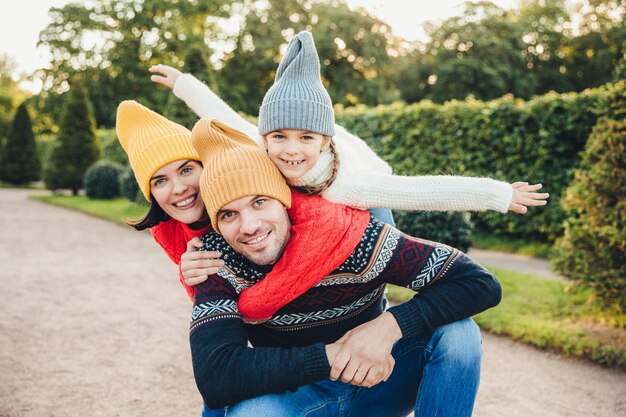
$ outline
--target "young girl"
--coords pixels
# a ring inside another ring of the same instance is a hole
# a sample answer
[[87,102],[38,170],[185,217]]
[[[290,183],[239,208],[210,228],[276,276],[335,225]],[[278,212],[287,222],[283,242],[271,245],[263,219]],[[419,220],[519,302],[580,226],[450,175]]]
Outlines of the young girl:
[[472,211],[495,210],[504,213],[508,211],[526,213],[527,207],[545,205],[548,193],[537,193],[541,184],[530,185],[525,182],[507,183],[491,179],[454,176],[415,176],[411,177],[392,175],[390,167],[361,140],[335,124],[332,103],[321,81],[319,61],[311,33],[302,31],[292,39],[278,68],[274,85],[267,91],[260,109],[258,129],[234,111],[205,85],[189,74],[182,75],[178,70],[164,65],[150,67],[151,72],[161,74],[152,76],[153,81],[168,86],[201,117],[218,119],[252,137],[268,154],[291,186],[309,194],[319,194],[330,201],[358,208],[388,208],[404,210]]

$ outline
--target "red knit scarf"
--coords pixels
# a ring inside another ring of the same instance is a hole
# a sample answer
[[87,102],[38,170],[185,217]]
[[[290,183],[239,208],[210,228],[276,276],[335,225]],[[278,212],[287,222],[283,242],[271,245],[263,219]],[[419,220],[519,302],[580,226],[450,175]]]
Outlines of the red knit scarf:
[[338,267],[351,255],[360,241],[369,223],[370,215],[368,211],[359,210],[336,204],[317,196],[306,196],[292,190],[292,208],[288,211],[292,221],[291,238],[281,258],[270,273],[261,281],[240,293],[238,308],[246,321],[260,321],[268,319],[281,308],[301,295],[314,286]]

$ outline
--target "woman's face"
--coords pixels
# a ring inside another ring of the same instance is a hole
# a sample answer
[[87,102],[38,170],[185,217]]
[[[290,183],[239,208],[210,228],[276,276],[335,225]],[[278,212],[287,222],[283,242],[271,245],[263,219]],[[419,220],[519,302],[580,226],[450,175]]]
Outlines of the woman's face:
[[203,202],[200,196],[199,182],[202,171],[202,167],[199,162],[192,160],[177,160],[162,167],[154,174],[150,180],[150,187],[152,196],[166,214],[175,219],[187,224],[191,224],[200,221],[205,221],[209,219]]

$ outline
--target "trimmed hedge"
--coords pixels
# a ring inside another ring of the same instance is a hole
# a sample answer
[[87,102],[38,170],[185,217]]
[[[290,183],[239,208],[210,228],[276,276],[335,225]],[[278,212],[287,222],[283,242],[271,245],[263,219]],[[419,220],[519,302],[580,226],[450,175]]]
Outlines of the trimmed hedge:
[[465,252],[469,249],[471,242],[471,238],[472,226],[469,214],[460,212],[438,212],[426,211],[422,212],[408,211],[394,211],[394,219],[398,229],[407,234],[421,238],[438,242],[444,243]]
[[524,216],[491,212],[473,214],[473,220],[477,228],[491,234],[546,241],[553,241],[562,234],[565,214],[559,203],[560,198],[572,179],[574,169],[579,166],[581,152],[600,111],[601,99],[611,87],[604,87],[579,93],[558,94],[552,93],[526,102],[507,96],[493,101],[485,102],[469,99],[465,101],[452,101],[441,105],[426,101],[410,105],[398,103],[374,108],[360,107],[337,110],[337,122],[367,141],[374,150],[392,165],[395,173],[401,175],[414,175],[441,174],[490,177],[510,182],[525,180],[533,183],[540,182],[551,195],[548,206],[532,209]]

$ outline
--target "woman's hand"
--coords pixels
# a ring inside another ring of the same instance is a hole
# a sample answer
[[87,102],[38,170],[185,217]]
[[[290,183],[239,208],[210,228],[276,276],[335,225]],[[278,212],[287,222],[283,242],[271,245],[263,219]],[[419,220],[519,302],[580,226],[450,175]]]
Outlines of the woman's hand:
[[160,75],[152,75],[151,80],[156,83],[162,84],[171,89],[173,89],[176,81],[181,74],[182,76],[182,72],[170,66],[165,65],[161,64],[157,64],[149,68],[149,72],[157,74],[162,74]]
[[187,251],[181,257],[180,267],[185,284],[189,286],[194,286],[206,280],[208,275],[212,275],[217,273],[220,267],[224,267],[224,261],[220,259],[221,253],[216,251],[198,251],[203,245],[201,239],[196,237],[191,240],[187,243]]

